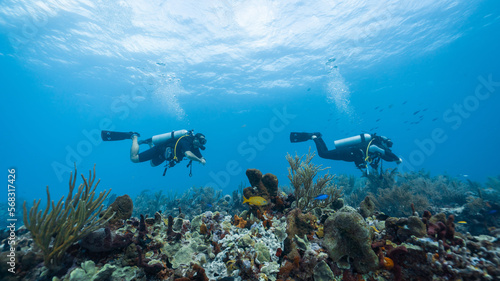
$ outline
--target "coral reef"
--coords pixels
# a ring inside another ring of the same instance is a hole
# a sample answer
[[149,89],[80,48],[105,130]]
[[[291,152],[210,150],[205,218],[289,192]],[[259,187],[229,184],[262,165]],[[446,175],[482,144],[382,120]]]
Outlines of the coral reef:
[[[180,196],[166,196],[161,193],[144,192],[134,201],[141,206],[133,206],[127,196],[117,196],[106,212],[97,207],[93,213],[101,215],[101,225],[64,249],[64,256],[68,262],[61,265],[62,270],[55,272],[51,265],[43,264],[45,253],[24,226],[14,231],[17,238],[15,250],[18,266],[14,276],[6,270],[9,234],[0,233],[3,253],[0,257],[0,280],[168,280],[173,281],[204,280],[232,281],[252,280],[290,281],[295,280],[493,280],[500,279],[500,231],[497,227],[499,204],[492,200],[494,192],[472,182],[461,182],[446,176],[431,177],[427,172],[408,173],[396,179],[394,170],[388,170],[378,179],[341,176],[332,179],[349,194],[326,204],[297,202],[296,191],[285,193],[286,186],[278,188],[277,178],[271,174],[262,174],[259,170],[249,169],[246,173],[251,186],[241,185],[228,196],[211,188],[190,188]],[[241,204],[243,195],[264,197],[270,203],[260,206]],[[291,159],[296,168],[312,163],[299,157]],[[420,190],[429,198],[429,205],[418,201],[416,196]],[[84,188],[75,196],[69,196],[68,207],[74,198],[87,196]],[[461,192],[467,187],[466,200],[451,190],[456,187]],[[482,224],[481,235],[475,235],[468,231]],[[105,223],[111,212],[116,213],[115,223]],[[64,204],[52,204],[54,210],[60,210],[64,214]],[[51,248],[62,233],[51,235]],[[94,192],[93,179],[85,180],[83,186],[89,185]],[[309,186],[314,186],[314,177],[309,177]],[[45,214],[41,211],[35,212],[41,218]],[[443,194],[437,196],[432,188]],[[75,180],[71,178],[70,189]],[[145,206],[148,201],[152,207]]]

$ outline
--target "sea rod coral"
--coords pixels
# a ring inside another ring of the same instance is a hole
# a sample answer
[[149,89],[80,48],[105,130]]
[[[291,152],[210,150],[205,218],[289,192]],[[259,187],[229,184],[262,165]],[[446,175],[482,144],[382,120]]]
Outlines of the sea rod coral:
[[100,227],[113,217],[108,214],[109,210],[105,212],[104,216],[98,217],[101,212],[103,207],[102,203],[109,194],[111,190],[102,192],[95,199],[95,191],[100,181],[99,179],[94,186],[95,176],[95,164],[93,171],[89,171],[89,178],[87,179],[82,175],[83,183],[79,185],[77,193],[73,196],[73,191],[75,187],[77,170],[75,165],[75,172],[70,174],[69,191],[65,201],[63,196],[56,204],[50,198],[49,189],[47,185],[47,206],[44,211],[38,210],[41,199],[35,200],[33,206],[28,213],[25,201],[23,205],[23,218],[26,228],[30,231],[34,241],[38,247],[42,250],[44,257],[44,263],[47,268],[54,270],[58,268],[62,263],[67,249],[74,243]]
[[[285,155],[290,166],[288,169],[289,174],[288,177],[295,191],[295,196],[297,199],[297,207],[303,210],[311,210],[316,207],[324,208],[341,197],[342,195],[342,189],[337,187],[333,180],[335,175],[325,174],[315,180],[316,176],[321,172],[329,168],[324,168],[320,165],[316,165],[311,162],[315,154],[309,150],[308,154],[299,157],[297,154],[293,157],[289,154]],[[321,200],[316,200],[318,195],[327,195],[325,199]]]

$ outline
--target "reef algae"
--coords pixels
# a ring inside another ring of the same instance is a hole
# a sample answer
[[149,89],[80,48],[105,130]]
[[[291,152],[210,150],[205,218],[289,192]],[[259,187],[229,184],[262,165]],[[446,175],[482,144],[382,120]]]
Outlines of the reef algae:
[[372,240],[371,239],[370,228],[361,215],[356,210],[349,206],[345,206],[337,212],[333,214],[325,221],[323,246],[327,249],[330,258],[337,263],[340,268],[348,268],[351,264],[357,272],[366,273],[376,269],[378,266],[378,259],[371,247]]

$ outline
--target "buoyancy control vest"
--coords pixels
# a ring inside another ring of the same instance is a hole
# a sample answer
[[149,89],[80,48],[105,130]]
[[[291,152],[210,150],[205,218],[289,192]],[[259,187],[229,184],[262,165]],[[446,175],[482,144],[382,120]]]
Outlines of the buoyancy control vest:
[[[166,148],[164,157],[167,161],[163,174],[165,177],[166,172],[169,167],[174,167],[183,157],[178,157],[177,152],[177,146],[179,142],[183,137],[190,136],[193,134],[193,130],[189,131],[184,129],[178,130],[167,133],[156,135],[151,138],[154,145],[163,145],[172,146]],[[187,167],[191,167],[189,175],[191,178],[192,174],[192,160],[188,163]]]

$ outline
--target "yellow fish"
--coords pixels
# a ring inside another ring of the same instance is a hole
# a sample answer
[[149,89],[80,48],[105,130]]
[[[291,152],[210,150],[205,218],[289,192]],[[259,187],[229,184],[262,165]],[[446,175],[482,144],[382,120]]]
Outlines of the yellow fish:
[[259,196],[253,196],[247,199],[243,196],[244,201],[243,202],[242,204],[247,203],[250,205],[254,205],[259,206],[267,205],[269,203],[263,197]]
[[458,223],[463,224],[467,224],[467,222],[465,221],[458,221]]

